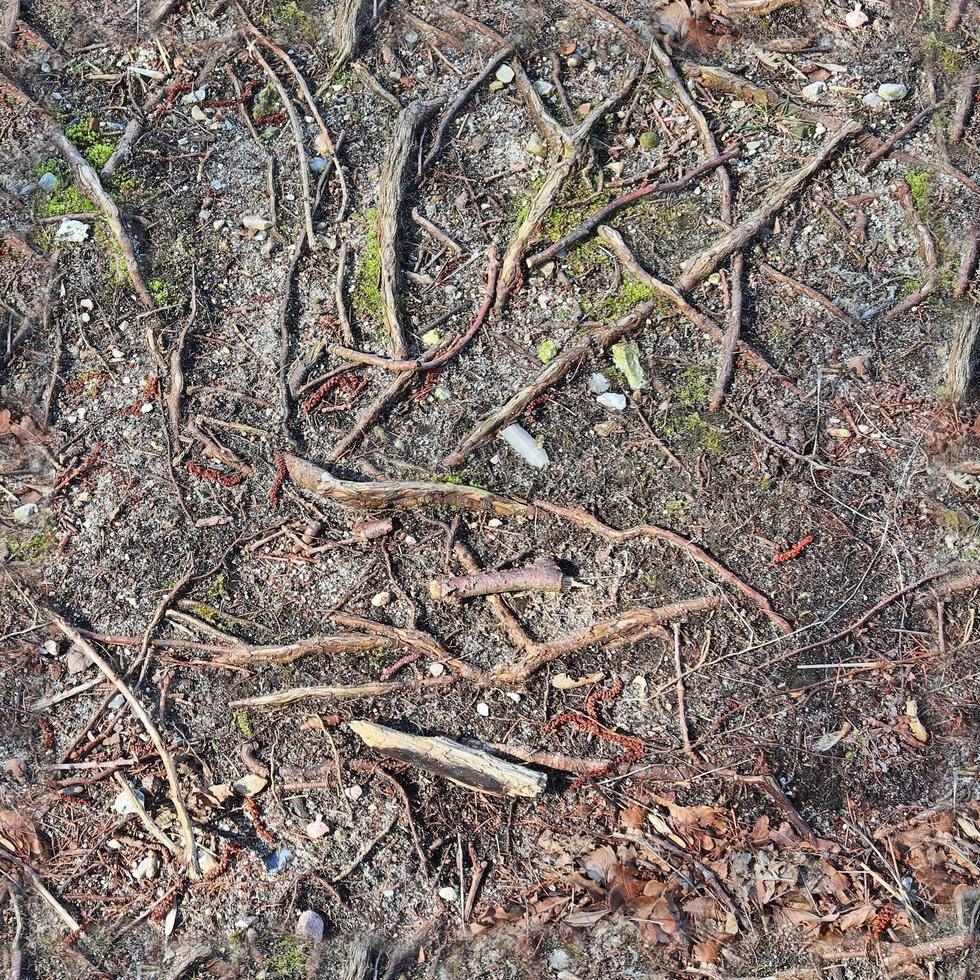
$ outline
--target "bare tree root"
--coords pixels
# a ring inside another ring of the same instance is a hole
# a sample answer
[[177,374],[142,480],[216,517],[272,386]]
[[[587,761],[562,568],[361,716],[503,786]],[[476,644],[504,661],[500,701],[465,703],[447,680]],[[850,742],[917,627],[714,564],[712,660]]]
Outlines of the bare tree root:
[[[599,235],[610,247],[616,256],[633,276],[660,296],[666,298],[691,322],[721,344],[725,344],[725,331],[712,319],[695,308],[676,287],[655,277],[642,266],[627,246],[618,232],[607,226],[600,226]],[[783,383],[795,388],[794,383],[745,341],[739,338],[735,342],[736,350],[748,360]]]
[[407,347],[402,326],[397,295],[398,283],[399,221],[406,170],[415,147],[418,129],[439,108],[440,102],[416,100],[400,112],[393,137],[385,158],[379,185],[376,223],[380,260],[380,287],[383,319],[390,341],[393,357],[406,358]]
[[915,231],[919,244],[919,251],[925,266],[925,280],[920,287],[883,313],[883,319],[888,321],[918,305],[936,289],[939,277],[937,251],[933,236],[916,209],[910,188],[906,182],[900,182],[892,192],[894,197],[899,201]]
[[335,16],[333,35],[336,51],[335,58],[326,82],[321,88],[321,92],[352,59],[359,43],[359,33],[358,28],[362,10],[365,4],[363,0],[341,0]]
[[525,502],[475,487],[459,484],[417,481],[372,481],[358,482],[339,479],[308,461],[289,454],[283,454],[290,479],[299,486],[320,494],[338,504],[360,510],[378,510],[424,506],[459,506],[469,510],[482,511],[490,510],[500,515],[530,515],[534,509]]
[[534,592],[557,593],[569,588],[570,581],[556,564],[549,562],[524,567],[478,572],[462,576],[442,576],[429,580],[429,595],[437,601],[457,601],[465,598],[482,597],[514,592]]
[[973,104],[974,98],[974,91],[977,81],[977,72],[972,72],[963,80],[960,96],[951,126],[949,136],[950,141],[956,143],[962,139]]
[[113,200],[105,190],[96,172],[62,131],[52,116],[10,79],[0,73],[0,92],[4,93],[37,115],[45,135],[56,147],[68,166],[79,191],[91,198],[99,208],[119,248],[131,282],[141,304],[148,310],[153,309],[155,304],[140,270],[133,241],[122,221],[120,213]]
[[523,279],[522,263],[531,241],[538,233],[542,223],[552,208],[568,179],[583,163],[591,151],[589,140],[596,123],[628,95],[639,76],[638,70],[634,69],[627,74],[618,91],[592,110],[584,120],[575,127],[567,128],[560,126],[545,108],[540,96],[523,72],[517,75],[518,88],[542,129],[549,136],[548,143],[559,158],[552,166],[531,202],[527,212],[504,253],[495,306],[498,311],[504,307],[512,291],[520,286]]
[[965,398],[972,384],[977,356],[977,341],[980,334],[980,311],[973,309],[960,316],[954,324],[947,373],[947,386],[949,398],[954,402],[960,402]]
[[520,684],[525,682],[539,669],[559,658],[594,645],[604,645],[646,632],[650,627],[685,618],[699,612],[715,609],[724,604],[724,598],[719,596],[707,596],[678,602],[652,609],[646,608],[634,609],[598,623],[589,628],[556,640],[534,644],[523,653],[514,664],[496,668],[490,675],[495,684]]
[[755,262],[756,265],[765,276],[775,282],[786,286],[791,290],[800,294],[820,305],[837,318],[852,327],[860,327],[860,321],[840,308],[822,293],[806,284],[795,279],[778,270],[768,263],[760,259]]
[[458,677],[446,675],[440,677],[406,681],[370,682],[358,685],[322,686],[293,688],[265,695],[229,702],[228,708],[279,707],[310,698],[319,698],[340,700],[373,697],[415,692],[433,688],[445,688],[453,685],[458,681]]
[[542,368],[534,379],[476,425],[457,447],[442,460],[440,465],[447,470],[457,467],[469,457],[475,449],[499,430],[515,420],[533,400],[560,380],[592,349],[603,350],[642,324],[659,309],[659,300],[651,300],[643,303],[612,324],[591,328]]
[[978,226],[974,223],[968,231],[968,240],[964,249],[953,291],[954,298],[959,299],[965,296],[969,288],[972,275],[977,263],[978,255],[980,251],[980,242],[978,242]]
[[769,599],[755,589],[706,551],[682,535],[668,529],[649,524],[640,525],[623,530],[614,529],[586,511],[575,507],[564,507],[542,500],[534,500],[535,507],[596,534],[608,541],[622,543],[639,538],[664,541],[685,552],[692,558],[708,568],[721,579],[736,589],[762,610],[781,632],[788,634],[793,630],[790,623],[773,608]]
[[742,250],[765,228],[769,226],[775,217],[817,170],[821,168],[836,152],[841,145],[862,129],[861,123],[849,119],[823,145],[805,165],[773,186],[759,207],[728,232],[724,234],[703,252],[685,263],[677,285],[682,292],[689,291],[718,269],[720,265],[736,252]]

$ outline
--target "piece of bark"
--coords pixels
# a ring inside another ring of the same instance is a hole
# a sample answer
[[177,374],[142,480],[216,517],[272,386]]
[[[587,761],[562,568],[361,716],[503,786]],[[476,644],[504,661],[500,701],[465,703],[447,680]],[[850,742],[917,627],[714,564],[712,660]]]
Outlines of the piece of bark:
[[303,488],[316,492],[341,505],[363,510],[380,510],[402,507],[454,505],[473,510],[491,510],[499,515],[530,515],[534,509],[525,502],[476,487],[451,483],[416,481],[351,481],[339,479],[311,462],[289,454],[284,454],[287,471],[292,482]]
[[546,776],[519,765],[507,762],[481,750],[468,747],[443,737],[416,736],[367,721],[351,721],[348,726],[364,743],[387,757],[412,765],[477,792],[506,797],[536,797],[546,788]]
[[977,339],[980,334],[980,312],[972,310],[964,314],[954,323],[947,374],[947,386],[950,400],[959,403],[966,397],[974,377],[978,351]]
[[565,577],[558,566],[552,563],[544,563],[522,568],[497,570],[453,577],[443,576],[429,580],[429,595],[436,600],[455,600],[480,596],[496,595],[513,592],[560,592],[569,584],[569,580]]

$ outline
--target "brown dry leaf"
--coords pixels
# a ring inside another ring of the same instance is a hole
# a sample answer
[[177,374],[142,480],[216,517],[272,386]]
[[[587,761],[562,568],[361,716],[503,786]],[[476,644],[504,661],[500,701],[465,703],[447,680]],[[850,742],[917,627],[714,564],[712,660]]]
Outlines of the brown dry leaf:
[[638,830],[642,828],[645,820],[645,811],[639,806],[634,804],[620,811],[619,816],[620,825],[628,830]]
[[633,900],[628,906],[633,918],[639,920],[638,935],[641,941],[649,943],[668,943],[681,932],[681,920],[679,912],[671,899],[666,894],[655,898],[644,895]]
[[636,878],[636,869],[630,865],[618,863],[609,870],[608,880],[610,889],[609,900],[609,909],[614,911],[638,896],[643,892],[643,884]]
[[5,809],[0,811],[0,845],[27,861],[34,855],[39,855],[43,853],[43,845],[38,835],[33,821],[15,811]]
[[712,20],[707,14],[708,8],[702,3],[691,4],[685,0],[673,0],[658,11],[656,16],[660,27],[664,33],[703,54],[709,53],[721,46],[731,44],[731,34]]
[[587,928],[593,926],[604,918],[611,914],[611,910],[600,906],[584,909],[571,912],[561,921],[567,925],[574,928]]
[[704,964],[713,965],[717,960],[724,945],[724,940],[719,938],[709,937],[695,944],[692,949],[693,954],[700,964]]
[[608,885],[611,869],[619,863],[616,855],[611,847],[605,845],[580,859],[581,866],[589,877],[603,885]]
[[791,906],[774,906],[772,912],[775,922],[780,925],[818,929],[820,925],[827,921],[825,917],[809,908],[802,908]]
[[835,923],[835,928],[843,932],[852,929],[859,928],[865,924],[870,919],[874,917],[876,910],[873,904],[868,903],[857,907],[849,912],[842,914]]

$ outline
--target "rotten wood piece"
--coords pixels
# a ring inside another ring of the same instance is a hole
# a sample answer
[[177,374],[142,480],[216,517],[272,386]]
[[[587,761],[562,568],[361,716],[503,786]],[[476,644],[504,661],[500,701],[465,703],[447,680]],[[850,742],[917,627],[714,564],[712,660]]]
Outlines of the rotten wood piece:
[[684,264],[677,286],[683,292],[688,292],[718,269],[720,265],[736,252],[744,250],[763,229],[769,226],[775,217],[809,180],[837,151],[841,145],[862,129],[861,123],[850,119],[830,136],[805,165],[775,184],[766,195],[762,203],[749,215],[728,232],[721,236],[703,252]]
[[534,511],[526,502],[479,488],[460,484],[419,481],[351,481],[341,479],[310,462],[290,454],[284,454],[288,474],[293,483],[324,496],[341,505],[363,510],[383,510],[400,507],[455,505],[478,511],[490,510],[501,516],[530,514]]
[[490,571],[453,577],[443,576],[429,580],[429,594],[433,599],[443,601],[516,592],[560,592],[569,587],[571,580],[565,576],[557,565],[550,561],[526,567]]
[[398,298],[399,244],[399,220],[406,173],[415,148],[419,129],[441,104],[438,100],[417,100],[401,111],[383,164],[379,186],[376,222],[377,237],[380,256],[380,288],[383,320],[395,358],[404,358],[407,353],[407,346],[401,321]]
[[416,767],[476,792],[505,797],[536,797],[544,791],[547,781],[545,775],[516,764],[508,762],[480,749],[472,748],[442,737],[412,735],[368,721],[351,721],[348,726],[366,745],[385,756]]

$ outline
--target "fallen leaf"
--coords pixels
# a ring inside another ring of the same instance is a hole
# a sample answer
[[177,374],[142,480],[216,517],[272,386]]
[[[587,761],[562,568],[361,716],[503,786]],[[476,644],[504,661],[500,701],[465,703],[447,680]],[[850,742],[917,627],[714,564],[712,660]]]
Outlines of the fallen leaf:
[[906,706],[906,713],[911,733],[916,740],[923,743],[927,742],[929,737],[927,731],[919,719],[917,702],[913,699],[908,699]]
[[248,797],[254,796],[261,792],[268,784],[268,779],[254,773],[250,773],[242,777],[233,783],[233,789],[240,795]]
[[8,850],[25,859],[43,853],[43,846],[32,820],[13,810],[0,810],[0,844]]

